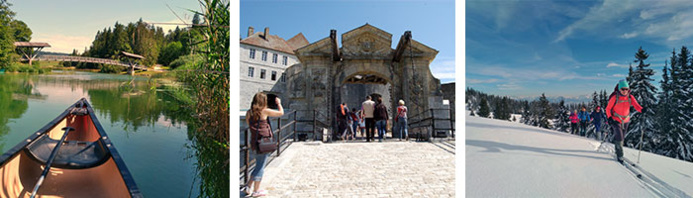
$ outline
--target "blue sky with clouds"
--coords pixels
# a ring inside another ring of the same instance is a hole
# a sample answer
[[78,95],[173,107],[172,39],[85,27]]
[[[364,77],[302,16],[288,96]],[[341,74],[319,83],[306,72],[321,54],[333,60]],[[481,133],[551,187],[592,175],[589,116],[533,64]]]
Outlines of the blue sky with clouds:
[[[16,13],[15,18],[25,22],[33,32],[32,41],[39,42],[47,42],[53,46],[43,50],[47,51],[71,53],[74,48],[83,53],[85,47],[89,47],[97,32],[108,27],[113,27],[117,21],[124,24],[135,22],[141,18],[146,22],[158,22],[181,23],[176,14],[185,21],[191,21],[193,16],[187,9],[200,10],[200,2],[193,0],[156,0],[152,1],[122,0],[115,1],[109,0],[92,0],[88,1],[74,0],[48,1],[34,0],[9,1],[13,4],[10,8]],[[175,26],[167,25],[161,25],[164,30],[175,29]]]
[[240,25],[239,29],[241,38],[245,38],[249,26],[254,27],[256,32],[261,31],[266,27],[270,27],[270,34],[288,39],[299,33],[303,33],[307,40],[312,43],[329,36],[330,29],[336,29],[340,43],[342,34],[368,23],[387,32],[392,34],[392,49],[396,48],[397,42],[406,30],[411,30],[413,39],[439,51],[434,61],[430,64],[431,72],[444,83],[455,82],[455,2],[451,0],[405,1],[384,0],[376,1],[365,1],[361,0],[353,1],[342,0],[326,1],[294,1],[240,0]]
[[562,96],[571,97],[590,94],[599,90],[611,90],[619,79],[624,79],[628,72],[628,65],[635,59],[634,55],[640,46],[651,55],[647,61],[655,71],[653,84],[658,88],[664,63],[670,56],[673,49],[680,50],[681,46],[690,46],[693,35],[693,1],[641,1],[619,0],[591,1],[543,1],[466,1],[466,86],[492,94],[520,97],[538,96],[545,92],[547,96]]

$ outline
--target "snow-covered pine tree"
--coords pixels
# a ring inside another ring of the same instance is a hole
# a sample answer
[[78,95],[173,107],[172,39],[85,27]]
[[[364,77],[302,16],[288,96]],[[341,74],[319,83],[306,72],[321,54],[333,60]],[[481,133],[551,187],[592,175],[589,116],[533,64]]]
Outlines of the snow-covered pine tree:
[[503,99],[497,100],[495,109],[494,110],[494,119],[504,120],[506,121],[510,120],[510,115],[509,98],[508,98],[504,96],[504,97],[501,98]]
[[600,98],[599,104],[602,109],[605,109],[607,105],[608,101],[608,96],[606,90],[602,90],[600,93],[599,99]]
[[480,106],[478,114],[481,117],[488,118],[490,115],[490,109],[489,104],[486,98],[487,97],[482,97],[480,102]]
[[631,121],[628,131],[625,136],[625,145],[634,148],[639,148],[641,133],[644,133],[642,149],[649,151],[655,146],[651,141],[655,136],[655,109],[656,99],[655,97],[656,89],[651,83],[651,81],[655,81],[650,77],[656,73],[651,69],[647,68],[651,65],[644,62],[650,56],[640,47],[635,55],[636,69],[632,72],[630,88],[631,88],[631,93],[637,101],[645,110],[644,112],[634,115]]
[[554,130],[560,131],[563,132],[569,132],[570,126],[569,114],[570,114],[569,110],[567,108],[564,103],[564,100],[561,100],[559,104],[557,113],[555,117],[555,122],[554,120],[555,125]]
[[[651,141],[654,145],[658,145],[651,151],[655,153],[666,155],[667,151],[664,150],[664,148],[673,148],[672,142],[667,141],[668,143],[662,141],[669,139],[669,135],[671,130],[672,118],[671,120],[670,112],[672,107],[671,98],[672,92],[670,83],[671,84],[668,66],[665,60],[665,65],[663,69],[662,78],[660,82],[660,91],[658,94],[658,100],[656,112],[656,124],[657,132],[656,137]],[[675,64],[676,60],[676,56],[673,52],[671,63]]]
[[538,104],[540,113],[537,117],[538,121],[538,123],[537,123],[539,127],[548,129],[552,128],[551,124],[549,121],[549,119],[553,118],[553,111],[548,100],[547,99],[544,93],[542,93],[542,95],[540,99]]
[[531,125],[531,109],[530,105],[528,101],[523,101],[523,110],[522,116],[520,122],[524,124]]
[[661,133],[662,137],[662,142],[658,144],[656,150],[662,152],[661,154],[678,159],[683,159],[689,161],[693,161],[693,153],[691,153],[691,147],[693,146],[691,142],[691,128],[690,123],[691,118],[690,111],[685,108],[690,104],[684,104],[688,99],[686,98],[688,91],[684,90],[686,86],[682,84],[688,80],[683,79],[686,75],[684,69],[689,67],[690,53],[685,46],[682,46],[681,51],[677,56],[676,51],[672,52],[670,76],[670,82],[667,87],[671,89],[669,101],[670,108],[667,112],[670,116],[669,120],[664,120],[663,126],[670,129]]

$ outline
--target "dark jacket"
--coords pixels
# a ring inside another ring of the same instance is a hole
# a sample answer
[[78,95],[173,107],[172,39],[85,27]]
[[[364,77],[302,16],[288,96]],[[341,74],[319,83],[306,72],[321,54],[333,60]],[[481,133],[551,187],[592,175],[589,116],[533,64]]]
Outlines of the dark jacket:
[[590,116],[592,117],[594,125],[595,124],[600,125],[606,118],[606,117],[603,111],[597,112],[598,111],[593,111]]
[[386,106],[382,103],[380,103],[376,105],[374,112],[374,120],[378,121],[381,120],[387,120],[389,119],[387,110]]

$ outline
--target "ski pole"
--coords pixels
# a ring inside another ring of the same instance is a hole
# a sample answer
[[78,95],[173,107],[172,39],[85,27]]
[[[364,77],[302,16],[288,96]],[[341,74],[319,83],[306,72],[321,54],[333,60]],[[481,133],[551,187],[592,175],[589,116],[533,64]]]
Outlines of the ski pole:
[[641,126],[641,132],[640,143],[639,148],[638,159],[637,163],[639,164],[640,158],[640,154],[642,149],[643,139],[643,130]]

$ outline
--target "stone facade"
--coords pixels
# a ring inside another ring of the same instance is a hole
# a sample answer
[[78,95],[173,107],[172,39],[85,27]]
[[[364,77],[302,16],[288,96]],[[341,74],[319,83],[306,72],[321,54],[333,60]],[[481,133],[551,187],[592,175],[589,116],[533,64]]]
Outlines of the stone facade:
[[255,93],[262,92],[279,96],[282,100],[283,106],[288,105],[287,84],[285,70],[289,67],[300,63],[293,50],[308,44],[304,36],[300,33],[287,41],[275,35],[269,35],[269,28],[266,28],[264,32],[254,32],[252,27],[249,27],[248,36],[240,41],[240,106],[240,110],[244,111],[250,108],[250,104]]
[[334,123],[334,116],[338,105],[342,102],[347,102],[350,108],[359,108],[366,95],[376,93],[382,95],[391,119],[394,115],[398,100],[403,99],[408,107],[410,116],[441,105],[443,100],[439,81],[431,74],[429,66],[439,51],[411,39],[411,34],[407,31],[400,39],[396,50],[391,48],[391,34],[368,24],[342,34],[342,47],[337,46],[335,30],[331,31],[330,36],[296,50],[296,55],[301,63],[287,68],[289,99],[289,108],[296,110],[319,110],[318,119],[328,123]]

